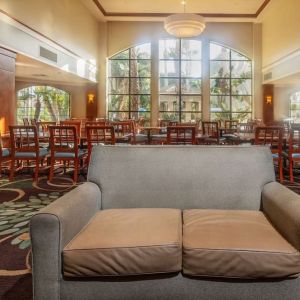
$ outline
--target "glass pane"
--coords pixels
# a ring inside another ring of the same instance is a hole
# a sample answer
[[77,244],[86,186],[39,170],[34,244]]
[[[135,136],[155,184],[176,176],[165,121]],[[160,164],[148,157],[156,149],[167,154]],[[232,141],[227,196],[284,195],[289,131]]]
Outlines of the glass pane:
[[178,121],[179,121],[179,113],[178,113],[163,112],[159,113],[159,119],[162,120]]
[[251,79],[232,79],[231,84],[232,90],[232,94],[235,95],[251,95],[251,83],[252,83]]
[[184,123],[195,123],[200,120],[201,120],[202,116],[203,115],[199,112],[186,112],[181,114],[181,122]]
[[297,124],[298,123],[300,122],[300,111],[298,110],[292,110],[291,113],[291,118],[293,118]]
[[182,59],[193,60],[201,60],[202,56],[202,45],[201,41],[195,40],[187,40],[183,39],[181,42],[181,57]]
[[110,120],[116,121],[129,119],[129,112],[108,112],[108,116]]
[[210,111],[214,113],[221,112],[226,112],[230,111],[230,97],[228,96],[211,96],[210,99]]
[[150,94],[150,79],[146,78],[133,78],[132,77],[130,86],[131,92],[130,90],[131,94]]
[[214,77],[225,78],[225,77],[229,78],[230,76],[230,62],[228,61],[211,61],[210,64],[210,77]]
[[179,61],[160,61],[159,64],[160,77],[179,77]]
[[210,45],[210,59],[213,60],[229,60],[230,58],[230,49],[226,48],[216,44],[212,43]]
[[149,60],[131,60],[130,64],[131,64],[130,68],[131,76],[134,77],[151,77],[151,61]]
[[109,78],[109,93],[112,94],[129,94],[129,79],[127,78]]
[[129,96],[127,95],[110,95],[109,98],[109,106],[108,110],[113,111],[128,111],[129,109]]
[[229,79],[211,79],[210,82],[210,86],[211,94],[215,94],[228,95],[230,94],[230,83]]
[[300,92],[296,92],[290,96],[292,97],[290,98],[292,103],[295,102],[296,103],[300,103]]
[[169,40],[167,39],[165,40],[160,40],[159,43],[159,58],[162,59],[178,59],[179,57],[179,40],[177,39],[173,39]]
[[229,120],[231,116],[231,114],[229,113],[211,113],[210,117],[211,121],[220,121],[218,120],[222,121]]
[[245,78],[251,78],[251,62],[249,61],[232,61],[232,65],[231,63],[232,69],[232,73],[231,77],[236,78],[240,78],[238,77]]
[[186,111],[197,112],[201,111],[201,96],[185,96],[183,97],[182,98],[182,111]]
[[124,51],[123,51],[119,53],[112,57],[110,58],[113,59],[129,59],[129,49]]
[[131,59],[150,59],[151,57],[151,45],[150,43],[146,43],[146,44],[139,45],[135,47],[131,48]]
[[167,78],[161,78],[160,81],[160,93],[163,94],[178,94],[179,88],[179,79]]
[[250,59],[245,56],[237,52],[232,50],[231,53],[231,59],[234,60],[248,60]]
[[202,72],[201,67],[201,61],[182,61],[181,64],[181,76],[186,77],[201,77]]
[[291,103],[290,109],[293,110],[300,110],[300,103]]
[[252,114],[250,113],[245,113],[239,112],[241,113],[232,113],[232,119],[234,120],[238,120],[240,124],[241,123],[246,123],[247,121],[252,119]]
[[178,96],[164,95],[160,95],[159,100],[159,110],[162,111],[179,111],[179,98]]
[[144,122],[143,126],[150,126],[150,114],[151,116],[150,112],[148,112],[132,111],[131,114],[131,119],[138,120],[139,118],[143,118],[144,120]]
[[128,77],[129,75],[129,61],[127,60],[110,60],[109,63],[109,72],[108,76],[111,77]]
[[235,112],[251,112],[251,96],[236,96],[232,97],[232,111]]
[[182,79],[181,82],[181,93],[184,94],[201,94],[201,79]]
[[150,96],[146,95],[136,95],[130,97],[131,105],[131,111],[135,111],[142,112],[150,111],[151,108],[150,103]]

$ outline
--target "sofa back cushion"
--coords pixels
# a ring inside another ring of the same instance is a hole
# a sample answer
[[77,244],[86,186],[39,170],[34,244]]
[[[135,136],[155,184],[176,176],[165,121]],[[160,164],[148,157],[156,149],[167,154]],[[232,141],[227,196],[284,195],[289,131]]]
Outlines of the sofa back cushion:
[[195,146],[97,146],[93,148],[88,175],[88,180],[97,184],[102,192],[102,209],[117,208],[132,208],[136,207],[147,208],[177,208],[181,209],[198,208],[223,209],[238,209],[259,210],[261,205],[261,192],[264,185],[275,180],[272,156],[268,147],[258,146],[245,147]]

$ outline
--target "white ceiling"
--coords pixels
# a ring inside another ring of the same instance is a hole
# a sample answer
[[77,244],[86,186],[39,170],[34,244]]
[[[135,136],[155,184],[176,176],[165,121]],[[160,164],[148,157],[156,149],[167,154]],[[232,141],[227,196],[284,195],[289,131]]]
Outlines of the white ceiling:
[[[183,12],[183,5],[181,4],[182,0],[98,0],[98,1],[105,11],[111,13],[168,13],[166,14]],[[219,13],[224,14],[255,14],[262,4],[263,4],[264,0],[186,0],[186,12],[194,13],[215,14]]]
[[18,53],[16,61],[16,79],[19,80],[41,82],[46,82],[66,84],[73,85],[82,85],[89,82],[89,81],[76,75],[62,70],[58,68],[36,60]]

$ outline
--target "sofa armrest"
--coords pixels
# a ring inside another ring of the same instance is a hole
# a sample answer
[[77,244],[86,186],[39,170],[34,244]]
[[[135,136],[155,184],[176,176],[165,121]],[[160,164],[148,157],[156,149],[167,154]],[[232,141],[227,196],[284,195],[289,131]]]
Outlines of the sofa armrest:
[[262,192],[262,203],[263,211],[272,223],[277,230],[282,234],[287,241],[300,251],[300,196],[294,192],[282,185],[276,182],[272,182],[265,185]]
[[33,268],[33,293],[35,299],[60,299],[60,280],[62,275],[61,254],[63,248],[89,221],[100,208],[101,194],[99,187],[95,183],[87,182],[66,194],[42,210],[30,219],[30,232],[32,247],[32,252],[33,258],[32,262]]

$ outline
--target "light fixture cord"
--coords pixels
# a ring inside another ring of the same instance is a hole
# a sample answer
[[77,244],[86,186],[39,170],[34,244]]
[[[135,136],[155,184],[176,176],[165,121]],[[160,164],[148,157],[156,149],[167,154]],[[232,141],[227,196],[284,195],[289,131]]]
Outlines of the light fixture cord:
[[184,13],[186,13],[186,0],[184,0],[180,3],[183,5],[184,9]]

